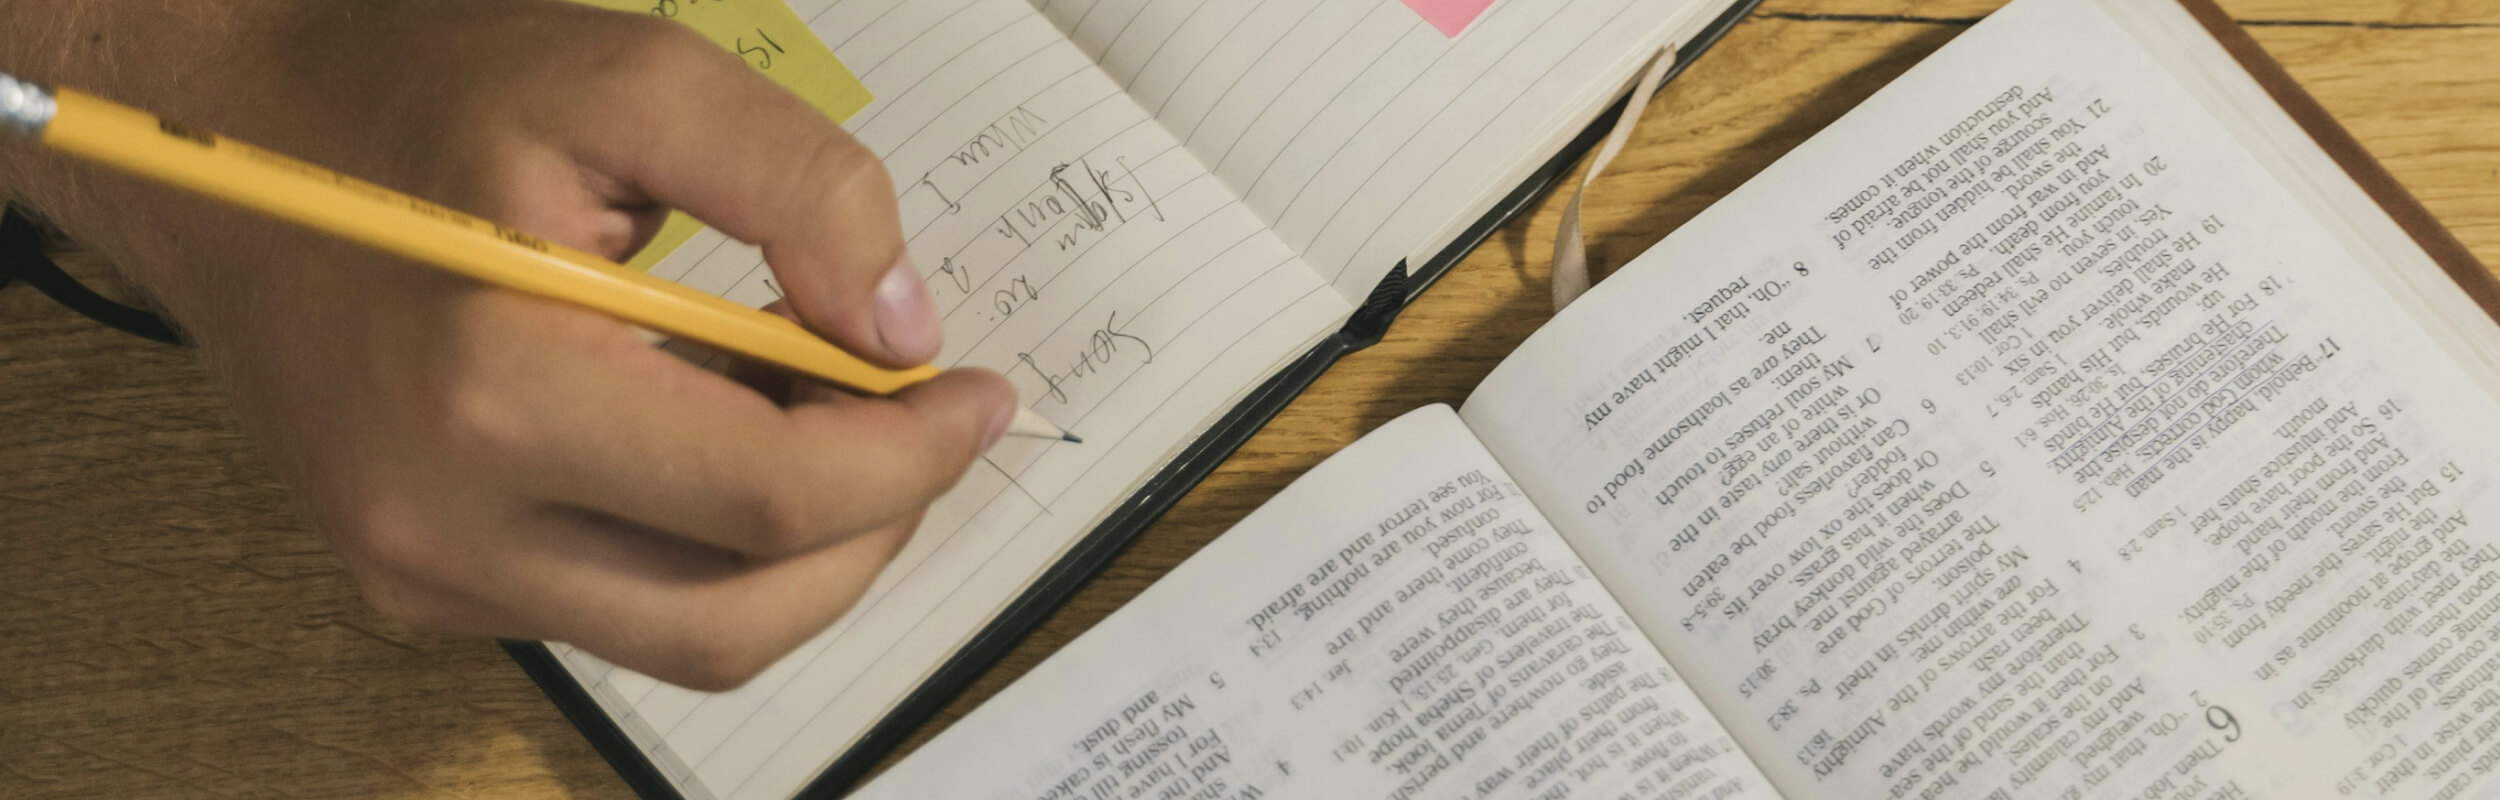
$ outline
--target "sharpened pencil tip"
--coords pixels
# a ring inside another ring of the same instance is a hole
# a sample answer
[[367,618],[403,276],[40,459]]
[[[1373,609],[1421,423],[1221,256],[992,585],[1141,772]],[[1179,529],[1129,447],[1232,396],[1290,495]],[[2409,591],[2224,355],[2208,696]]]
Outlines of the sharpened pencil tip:
[[1008,434],[1042,440],[1055,440],[1069,442],[1081,442],[1082,440],[1028,408],[1018,408],[1008,430]]

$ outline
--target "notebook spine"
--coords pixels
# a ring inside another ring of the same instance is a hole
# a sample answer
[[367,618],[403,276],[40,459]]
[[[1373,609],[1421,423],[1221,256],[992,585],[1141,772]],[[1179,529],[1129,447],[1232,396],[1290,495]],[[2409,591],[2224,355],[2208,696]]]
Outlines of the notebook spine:
[[[1340,358],[1380,341],[1403,308],[1505,223],[1527,210],[1603,137],[1623,105],[1620,100],[1493,209],[1419,269],[1402,260],[1367,297],[1347,325],[1252,391],[1138,490],[921,684],[909,693],[853,747],[837,757],[796,795],[803,800],[841,797],[876,769],[878,763],[966,688],[1187,492],[1210,473]],[[507,649],[564,713],[645,800],[682,800],[674,788],[539,642],[507,642]],[[1735,0],[1721,15],[1678,49],[1676,73],[1752,12],[1762,0]]]

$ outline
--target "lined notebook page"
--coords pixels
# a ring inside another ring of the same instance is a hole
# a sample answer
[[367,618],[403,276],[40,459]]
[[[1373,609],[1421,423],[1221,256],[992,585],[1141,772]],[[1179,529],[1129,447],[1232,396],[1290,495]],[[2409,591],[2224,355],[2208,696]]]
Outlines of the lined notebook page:
[[[917,535],[851,614],[741,690],[720,694],[690,693],[558,647],[579,679],[686,794],[693,797],[780,798],[793,793],[842,752],[1168,457],[1265,374],[1341,323],[1351,308],[1189,153],[1024,0],[834,0],[800,8],[879,99],[848,123],[854,134],[884,157],[900,195],[905,233],[947,319],[944,365],[985,367],[1009,375],[1030,407],[1087,438],[1083,446],[1020,440],[1001,445],[933,508]],[[755,249],[709,232],[655,269],[655,274],[750,304],[770,302],[779,293]]]
[[1399,0],[1032,0],[1065,32],[1210,167],[1346,297],[1358,302],[1403,258],[1418,266],[1480,217],[1621,93],[1637,66],[1671,43],[1685,41],[1730,4],[1725,0],[1511,0],[1495,4],[1464,36],[1451,40]]

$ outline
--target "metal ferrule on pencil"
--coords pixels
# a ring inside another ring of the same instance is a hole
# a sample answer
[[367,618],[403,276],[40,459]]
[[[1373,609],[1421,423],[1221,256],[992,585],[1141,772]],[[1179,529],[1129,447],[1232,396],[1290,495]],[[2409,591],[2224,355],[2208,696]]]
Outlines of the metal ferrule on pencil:
[[27,138],[39,137],[53,118],[57,110],[57,105],[51,93],[41,86],[5,73],[0,73],[0,124]]

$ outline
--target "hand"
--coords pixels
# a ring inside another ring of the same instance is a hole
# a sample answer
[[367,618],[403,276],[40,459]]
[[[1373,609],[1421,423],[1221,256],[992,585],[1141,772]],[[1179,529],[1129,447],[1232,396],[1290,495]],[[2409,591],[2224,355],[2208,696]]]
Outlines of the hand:
[[[660,352],[624,324],[584,311],[475,284],[162,190],[7,150],[20,193],[133,273],[195,337],[233,395],[240,415],[377,608],[404,621],[467,634],[563,640],[620,665],[696,689],[733,688],[824,628],[852,605],[910,534],[928,504],[1004,431],[1013,409],[1012,390],[995,374],[958,371],[889,399],[861,399],[814,387],[773,397]],[[154,69],[143,54],[92,72],[131,81],[127,91],[85,82],[75,60],[50,76],[225,133],[621,260],[676,206],[763,250],[796,318],[852,352],[896,367],[927,362],[939,349],[939,320],[903,245],[890,181],[875,157],[836,126],[720,49],[672,23],[533,0],[493,2],[306,0],[284,16],[237,9],[218,69]]]

